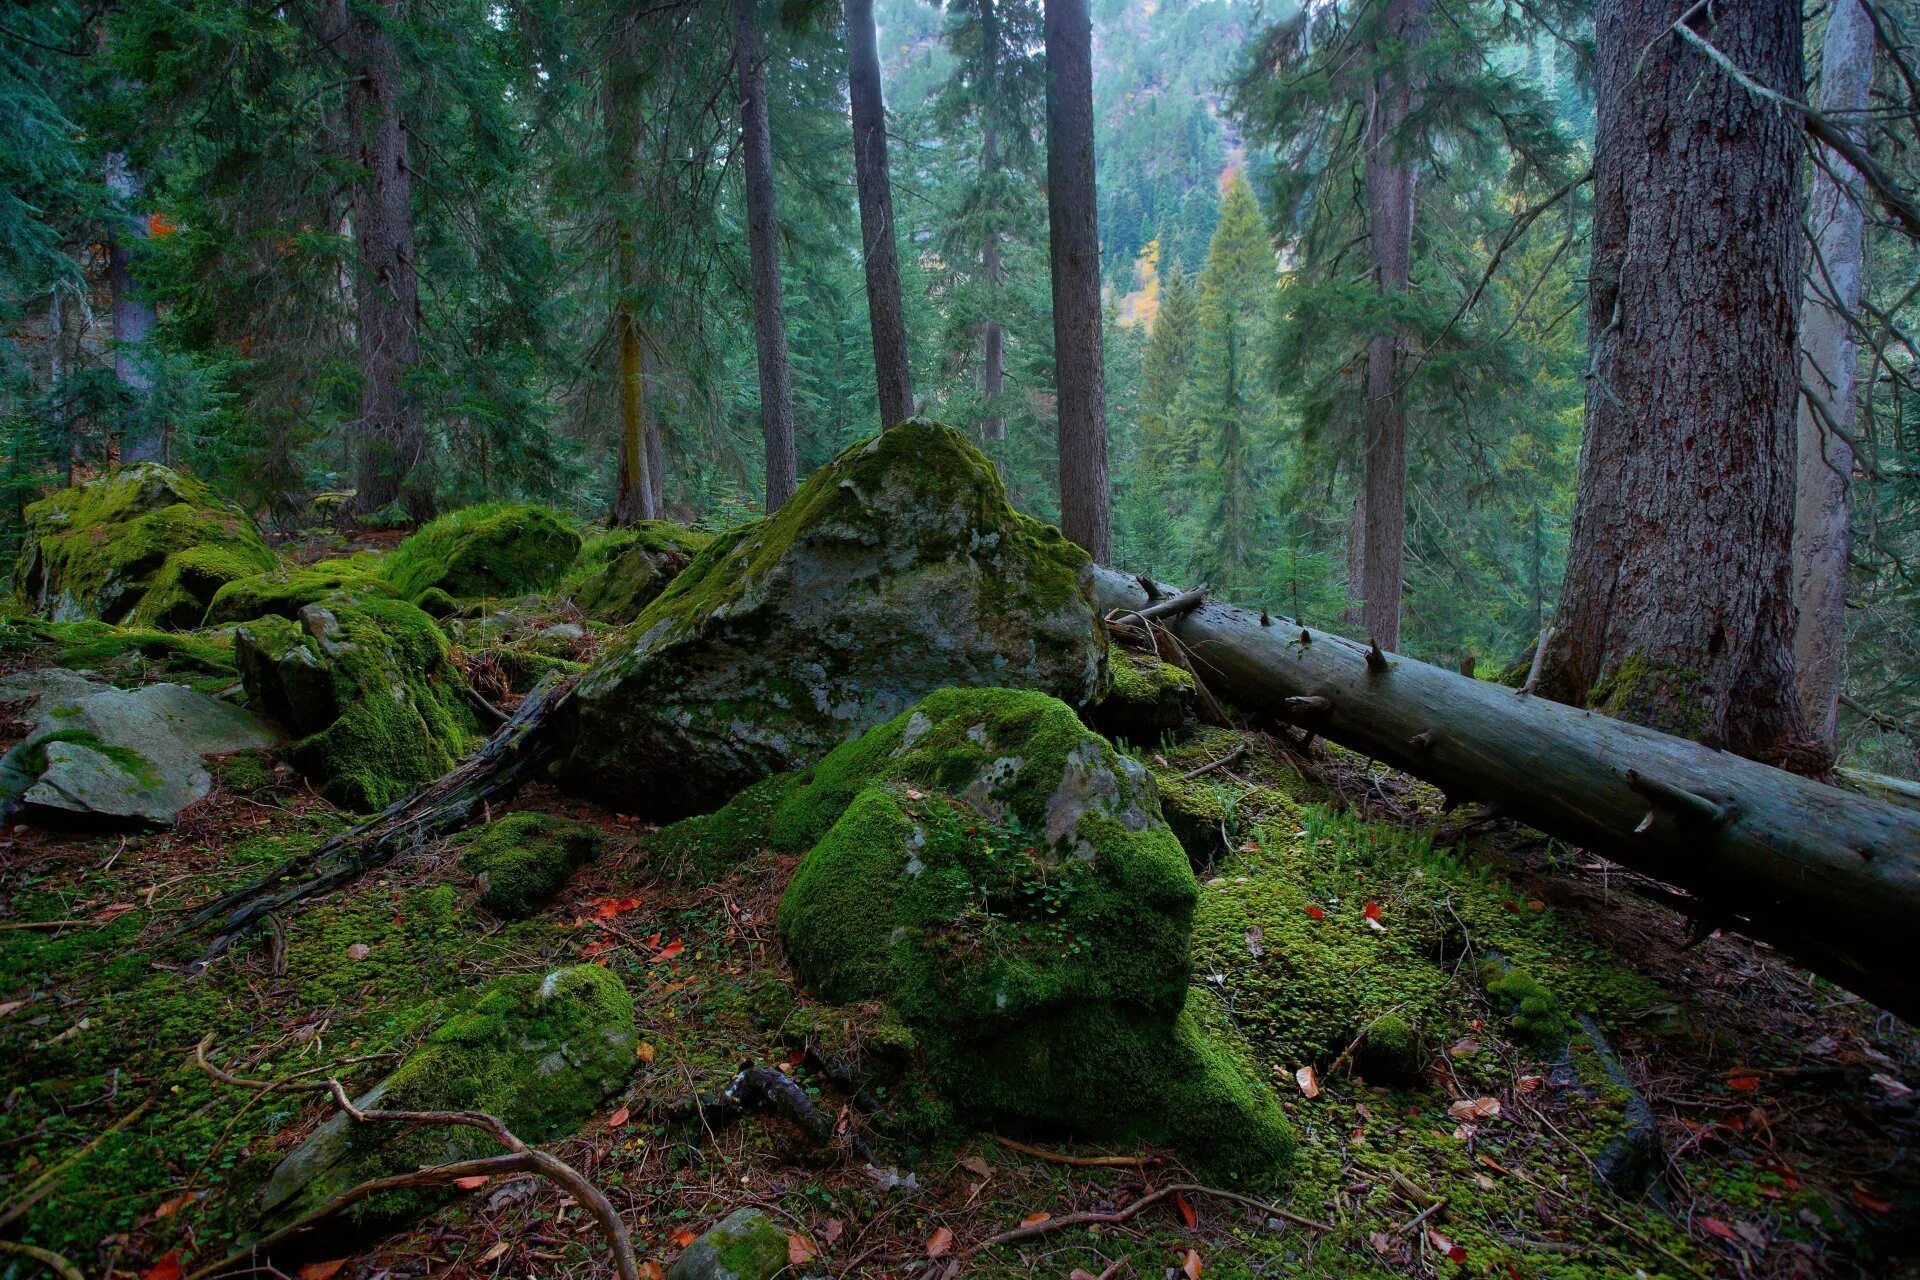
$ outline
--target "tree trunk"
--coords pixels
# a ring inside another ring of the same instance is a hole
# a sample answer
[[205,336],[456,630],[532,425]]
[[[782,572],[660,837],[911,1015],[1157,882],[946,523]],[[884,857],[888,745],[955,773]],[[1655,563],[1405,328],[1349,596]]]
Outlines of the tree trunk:
[[618,360],[619,455],[616,495],[609,522],[622,527],[655,516],[645,443],[646,394],[643,338],[636,310],[642,285],[637,223],[641,193],[639,187],[640,50],[637,14],[618,13],[603,78],[603,107],[608,169],[612,185],[615,233],[613,322]]
[[1366,519],[1366,496],[1364,488],[1354,496],[1349,526],[1347,549],[1348,607],[1344,615],[1346,625],[1364,630],[1365,620],[1364,596]]
[[[1836,749],[1837,709],[1845,678],[1845,577],[1849,546],[1857,358],[1849,317],[1858,312],[1864,255],[1863,181],[1834,151],[1822,147],[1823,166],[1814,166],[1808,212],[1814,248],[1805,281],[1801,317],[1801,398],[1798,416],[1798,469],[1793,548],[1793,578],[1797,620],[1793,643],[1798,692],[1810,736],[1830,756]],[[1860,0],[1834,0],[1823,44],[1820,109],[1844,129],[1868,107],[1874,48],[1872,22]]]
[[887,158],[886,120],[871,0],[845,0],[850,100],[866,288],[882,430],[913,416],[913,402]]
[[[1793,680],[1790,558],[1798,371],[1800,121],[1744,90],[1668,27],[1690,7],[1687,0],[1602,0],[1597,13],[1597,130],[1590,300],[1591,378],[1569,556],[1542,688],[1549,696],[1758,758],[1818,771],[1826,764],[1807,743]],[[1797,0],[1755,0],[1714,9],[1721,24],[1705,34],[1758,82],[1797,100],[1802,90],[1801,19]]]
[[[1352,641],[1249,610],[1210,603],[1157,618],[1185,648],[1213,694],[1244,709],[1284,719],[1438,785],[1454,801],[1477,800],[1550,835],[1587,847],[1693,895],[1703,920],[1736,927],[1778,946],[1815,971],[1910,1019],[1920,1014],[1920,970],[1912,962],[1912,939],[1920,924],[1920,812],[1830,787],[1665,734],[1396,656],[1374,654]],[[1126,613],[1151,607],[1138,580],[1102,567],[1094,575],[1095,607],[1124,621]]]
[[1091,25],[1087,0],[1046,0],[1044,8],[1048,137],[1047,168],[1052,301],[1057,393],[1060,510],[1062,531],[1100,562],[1112,558],[1104,389],[1099,239],[1097,226],[1092,99]]
[[[114,369],[117,380],[143,408],[154,384],[143,347],[158,318],[153,304],[142,296],[132,270],[132,247],[148,238],[151,228],[137,208],[142,185],[122,152],[109,152],[104,165],[105,187],[115,203],[115,221],[107,237],[112,336],[114,341]],[[163,459],[166,449],[165,431],[151,415],[142,411],[137,417],[139,429],[121,434],[119,456],[123,464]]]
[[408,475],[425,450],[425,429],[420,409],[405,383],[418,358],[419,308],[411,201],[411,176],[403,111],[404,88],[398,52],[386,24],[398,21],[399,0],[381,0],[377,6],[348,0],[332,0],[337,49],[350,74],[346,87],[347,124],[357,173],[351,193],[352,225],[359,260],[355,288],[361,392],[356,509],[364,513],[380,510],[406,494]]
[[[981,426],[982,439],[989,441],[1005,440],[1006,421],[1001,400],[1004,390],[1004,329],[998,318],[1002,288],[1006,279],[997,226],[990,223],[982,249],[983,276],[987,289],[988,318],[982,326],[982,391],[989,407]],[[994,189],[998,166],[997,134],[989,125],[984,131],[981,154],[982,180],[990,189]],[[987,40],[991,42],[994,17],[990,0],[981,3],[983,30],[988,32]],[[993,92],[993,83],[989,79],[988,90]]]
[[652,507],[657,517],[665,513],[664,492],[664,463],[658,412],[647,415],[647,438],[646,442],[648,473],[652,494]]
[[753,0],[732,0],[734,59],[740,94],[742,147],[757,361],[765,455],[765,509],[770,513],[781,507],[796,487],[795,438],[774,185],[765,60],[756,23]]
[[[1404,123],[1418,102],[1413,72],[1406,62],[1424,37],[1428,0],[1389,0],[1373,52],[1375,60],[1387,64],[1366,87],[1365,166],[1370,257],[1383,317],[1390,313],[1392,295],[1406,290],[1410,276],[1414,207],[1415,175]],[[1365,523],[1360,566],[1361,623],[1365,631],[1385,648],[1398,648],[1403,590],[1407,427],[1403,382],[1408,340],[1396,321],[1382,318],[1387,327],[1369,342],[1365,415]]]

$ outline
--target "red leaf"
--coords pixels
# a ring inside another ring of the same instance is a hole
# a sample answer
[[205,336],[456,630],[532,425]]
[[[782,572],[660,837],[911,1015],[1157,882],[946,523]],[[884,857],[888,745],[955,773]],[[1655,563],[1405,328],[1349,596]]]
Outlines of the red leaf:
[[1467,1256],[1466,1250],[1435,1230],[1430,1228],[1426,1231],[1429,1243],[1450,1260],[1458,1264],[1465,1263]]
[[1190,1230],[1197,1228],[1197,1215],[1190,1201],[1182,1194],[1177,1193],[1174,1198],[1176,1208],[1186,1227]]
[[1727,1223],[1719,1219],[1708,1216],[1702,1216],[1696,1220],[1701,1229],[1714,1236],[1730,1241],[1736,1242],[1740,1239],[1738,1233]]
[[1890,1213],[1894,1207],[1890,1202],[1873,1195],[1856,1182],[1852,1189],[1853,1198],[1864,1207],[1876,1213]]
[[1754,1092],[1758,1090],[1760,1082],[1759,1075],[1750,1073],[1740,1073],[1728,1077],[1726,1082],[1729,1087],[1737,1091],[1746,1092]]
[[451,1185],[462,1190],[473,1190],[485,1185],[489,1176],[482,1174],[468,1176],[454,1179]]
[[681,955],[684,950],[683,940],[675,939],[664,946],[651,957],[650,963],[660,963],[670,961]]
[[608,1117],[607,1124],[608,1128],[618,1128],[626,1124],[630,1117],[630,1109],[623,1105]]
[[1377,921],[1381,919],[1381,906],[1376,902],[1370,901],[1365,904],[1362,914],[1364,919]]
[[143,1280],[180,1280],[183,1272],[177,1251],[170,1251],[157,1262],[154,1266],[143,1273]]
[[156,212],[148,216],[148,229],[150,238],[159,239],[175,234],[177,227],[162,214]]
[[297,1271],[298,1280],[330,1280],[347,1262],[346,1258],[312,1261],[300,1266]]
[[1308,905],[1306,908],[1306,913],[1312,920],[1323,920],[1325,917],[1325,911],[1316,906]]
[[950,1251],[953,1243],[953,1232],[944,1226],[937,1229],[928,1240],[926,1244],[926,1253],[929,1258],[939,1258]]
[[606,898],[593,903],[595,919],[610,919],[640,907],[640,898]]

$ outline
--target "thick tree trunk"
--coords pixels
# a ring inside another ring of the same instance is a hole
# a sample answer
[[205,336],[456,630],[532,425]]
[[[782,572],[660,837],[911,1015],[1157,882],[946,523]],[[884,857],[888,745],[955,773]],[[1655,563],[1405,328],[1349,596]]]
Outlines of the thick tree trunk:
[[[1845,576],[1849,550],[1857,356],[1849,317],[1859,309],[1864,251],[1864,182],[1836,152],[1822,147],[1823,165],[1814,166],[1808,212],[1814,248],[1804,284],[1801,320],[1801,398],[1798,417],[1798,468],[1793,549],[1793,580],[1797,619],[1793,649],[1800,702],[1811,738],[1830,755],[1835,751],[1838,703],[1845,679]],[[1820,110],[1850,132],[1868,104],[1875,40],[1871,20],[1861,0],[1834,0],[1823,44]]]
[[646,394],[643,337],[636,309],[642,284],[637,225],[639,201],[639,131],[641,54],[637,15],[630,12],[617,15],[603,78],[603,122],[608,149],[607,162],[612,187],[615,231],[613,324],[618,364],[618,460],[617,489],[610,522],[620,527],[655,516],[645,443]]
[[[1409,282],[1414,218],[1415,174],[1410,146],[1404,136],[1406,119],[1417,104],[1417,87],[1408,61],[1424,36],[1429,0],[1389,0],[1372,54],[1386,65],[1366,87],[1365,166],[1370,254],[1377,291],[1385,314],[1391,296],[1405,290]],[[1407,423],[1403,386],[1408,341],[1396,322],[1369,342],[1365,415],[1365,522],[1360,565],[1361,624],[1385,648],[1398,648],[1403,593]]]
[[1097,226],[1092,99],[1091,25],[1087,0],[1046,0],[1044,10],[1048,136],[1047,168],[1052,299],[1057,395],[1061,530],[1099,562],[1112,558],[1104,387],[1099,239]]
[[[1598,852],[1694,895],[1703,920],[1731,925],[1780,947],[1811,969],[1910,1019],[1920,1015],[1920,970],[1912,962],[1912,939],[1920,924],[1920,813],[1830,787],[1685,740],[1397,656],[1374,653],[1346,639],[1252,611],[1210,603],[1157,618],[1186,647],[1212,693],[1247,710],[1280,718],[1432,782],[1455,801],[1480,800],[1537,829]],[[1122,615],[1151,606],[1138,580],[1108,569],[1095,570],[1096,608]]]
[[[144,403],[152,389],[153,379],[143,347],[158,318],[154,306],[141,293],[132,270],[132,249],[151,234],[147,218],[137,210],[142,185],[122,152],[110,152],[104,164],[105,187],[116,204],[116,221],[108,236],[108,267],[115,374],[118,381],[136,400]],[[163,459],[166,449],[165,435],[160,424],[144,413],[139,416],[140,429],[121,434],[119,456],[123,464]]]
[[332,0],[335,46],[350,75],[346,88],[347,123],[357,174],[351,194],[352,224],[359,266],[354,289],[361,382],[356,510],[367,513],[386,507],[406,492],[408,474],[424,452],[425,433],[421,410],[405,383],[418,358],[419,308],[411,200],[411,176],[403,110],[404,89],[398,52],[386,24],[398,19],[399,0],[380,0],[378,5]]
[[790,497],[796,485],[794,424],[781,273],[765,63],[752,0],[732,0],[734,59],[740,94],[743,172],[746,197],[756,348],[766,466],[765,510],[774,512]]
[[[1005,440],[1006,421],[1000,399],[1004,391],[1004,329],[998,318],[1002,289],[1006,279],[997,225],[989,225],[982,249],[982,268],[987,291],[989,317],[982,326],[982,388],[989,410],[981,425],[982,439],[989,441]],[[981,155],[982,180],[992,186],[998,171],[997,132],[990,126],[984,130]],[[994,41],[992,23],[996,20],[989,0],[981,0],[981,19],[987,40]],[[989,79],[988,92],[994,91]]]
[[[1790,560],[1798,383],[1800,121],[1750,94],[1667,28],[1690,7],[1688,0],[1602,0],[1596,16],[1598,115],[1590,302],[1591,378],[1569,557],[1542,692],[1761,760],[1824,768],[1807,743],[1793,680]],[[1798,0],[1753,0],[1712,9],[1720,24],[1705,34],[1757,81],[1797,100],[1802,90],[1801,21]]]
[[871,0],[845,0],[850,100],[866,288],[882,430],[913,416],[913,401],[887,158],[886,120]]

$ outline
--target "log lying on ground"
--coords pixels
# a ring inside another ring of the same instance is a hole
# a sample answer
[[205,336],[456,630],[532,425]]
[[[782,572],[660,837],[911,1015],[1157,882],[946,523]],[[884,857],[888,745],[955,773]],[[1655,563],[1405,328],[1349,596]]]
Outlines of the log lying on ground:
[[[1454,802],[1478,801],[1539,830],[1593,850],[1694,895],[1705,918],[1773,944],[1810,969],[1908,1019],[1920,1021],[1920,967],[1913,963],[1920,923],[1920,812],[1855,794],[1668,735],[1468,677],[1254,611],[1210,602],[1160,613],[1155,620],[1186,648],[1194,668],[1215,694],[1251,712],[1268,714],[1434,783]],[[1095,571],[1096,606],[1121,622],[1164,597],[1130,576],[1102,568]]]

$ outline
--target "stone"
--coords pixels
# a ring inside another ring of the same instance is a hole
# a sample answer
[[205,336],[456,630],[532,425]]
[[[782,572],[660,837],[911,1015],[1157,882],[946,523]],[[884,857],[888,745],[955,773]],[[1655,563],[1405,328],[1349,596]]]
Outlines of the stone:
[[849,448],[810,477],[773,517],[721,534],[653,601],[582,679],[570,703],[572,749],[558,770],[564,785],[623,810],[663,819],[712,810],[761,777],[809,764],[842,742],[903,712],[933,691],[955,685],[1033,688],[1080,707],[1096,698],[1105,684],[1105,642],[1091,603],[1088,559],[1055,529],[1012,510],[994,466],[955,429],[916,418]]
[[787,1233],[760,1209],[750,1207],[736,1210],[696,1239],[667,1267],[666,1280],[771,1280],[790,1267]]
[[651,520],[609,532],[585,544],[577,567],[563,588],[586,616],[598,621],[622,625],[633,621],[714,538],[712,534],[691,530],[663,520]]
[[403,541],[387,558],[381,574],[399,597],[413,601],[435,588],[456,599],[504,597],[545,590],[555,585],[573,564],[581,548],[581,538],[561,517],[544,507],[496,502],[468,507],[437,518]]
[[588,824],[533,811],[514,813],[487,823],[462,854],[462,865],[476,876],[482,906],[503,919],[525,919],[535,914],[558,894],[576,870],[597,856],[604,839],[599,830]]

